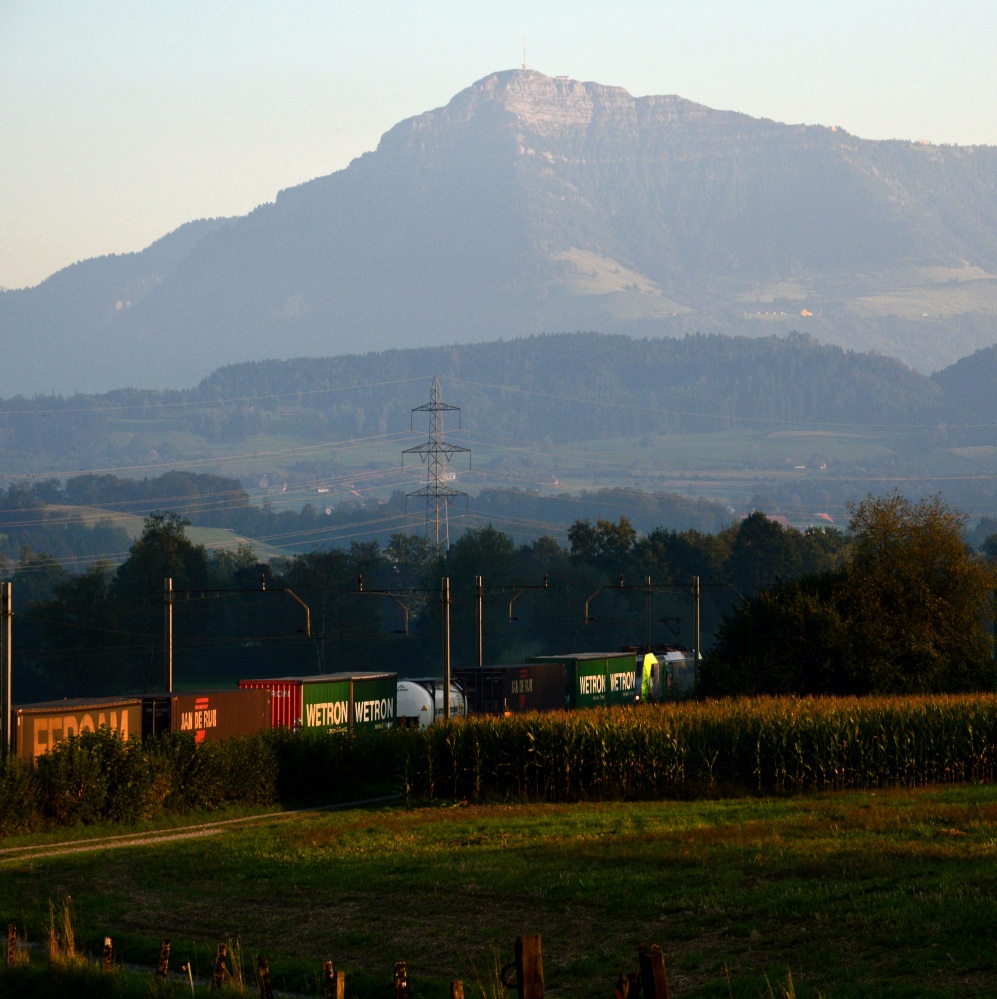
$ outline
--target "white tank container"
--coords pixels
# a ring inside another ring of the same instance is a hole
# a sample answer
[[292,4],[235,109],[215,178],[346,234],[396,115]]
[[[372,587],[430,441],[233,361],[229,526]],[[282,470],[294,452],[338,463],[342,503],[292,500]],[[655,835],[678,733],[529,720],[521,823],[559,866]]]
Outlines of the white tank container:
[[[444,687],[442,678],[401,679],[397,683],[396,715],[400,724],[417,724],[424,729],[444,715]],[[456,684],[450,683],[450,713],[452,718],[466,716],[466,707],[464,694]]]

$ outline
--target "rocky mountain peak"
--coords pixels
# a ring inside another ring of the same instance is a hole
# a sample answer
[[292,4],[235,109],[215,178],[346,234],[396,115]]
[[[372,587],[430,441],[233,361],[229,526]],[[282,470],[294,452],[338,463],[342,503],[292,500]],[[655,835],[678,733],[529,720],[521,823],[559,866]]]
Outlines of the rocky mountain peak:
[[452,105],[468,94],[471,102],[489,100],[497,103],[523,126],[538,132],[555,131],[587,127],[600,116],[611,114],[632,118],[636,112],[636,100],[623,88],[582,82],[565,77],[550,77],[533,70],[513,70],[486,77],[455,98]]
[[674,95],[634,97],[625,88],[575,80],[566,76],[551,77],[532,69],[513,69],[491,73],[454,96],[446,105],[402,121],[383,136],[377,151],[384,152],[414,143],[419,148],[432,136],[500,128],[506,132],[550,140],[579,137],[593,132],[634,137],[639,131],[686,124],[693,126],[712,120],[719,124],[751,122],[749,116],[716,110]]
[[513,69],[490,74],[454,96],[448,104],[401,122],[385,135],[379,148],[392,145],[394,141],[409,139],[445,129],[466,129],[478,123],[494,125],[498,119],[506,126],[536,134],[554,136],[577,130],[585,130],[601,118],[614,117],[636,122],[637,100],[622,88],[578,81],[565,77],[550,77],[534,70]]

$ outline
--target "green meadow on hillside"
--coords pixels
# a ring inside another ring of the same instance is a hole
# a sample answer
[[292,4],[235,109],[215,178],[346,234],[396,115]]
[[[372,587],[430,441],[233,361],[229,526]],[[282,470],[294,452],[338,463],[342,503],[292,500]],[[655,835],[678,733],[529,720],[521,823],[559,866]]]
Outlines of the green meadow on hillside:
[[[485,995],[495,961],[509,962],[518,934],[542,934],[546,986],[553,996],[609,995],[620,968],[634,970],[638,944],[657,941],[663,949],[673,994],[691,997],[785,995],[790,974],[796,996],[991,996],[997,984],[994,938],[996,789],[988,786],[924,789],[706,801],[363,809],[260,819],[259,824],[200,839],[63,856],[19,858],[3,843],[0,916],[36,942],[47,934],[50,901],[71,898],[85,948],[98,955],[104,934],[112,936],[119,961],[153,969],[162,935],[173,939],[173,968],[189,960],[202,976],[208,975],[217,942],[238,941],[247,966],[259,951],[268,956],[276,987],[316,995],[323,960],[346,972],[348,996],[390,995],[394,961],[406,960],[414,996],[445,997],[452,979],[464,980],[468,995]],[[0,986],[18,979],[0,973]]]

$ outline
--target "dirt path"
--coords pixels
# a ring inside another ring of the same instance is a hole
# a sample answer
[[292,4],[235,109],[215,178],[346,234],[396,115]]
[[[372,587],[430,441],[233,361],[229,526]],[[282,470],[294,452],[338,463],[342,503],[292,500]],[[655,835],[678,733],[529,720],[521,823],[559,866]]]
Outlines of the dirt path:
[[73,841],[0,848],[0,865],[14,863],[18,861],[138,846],[145,846],[187,839],[201,838],[223,834],[233,828],[286,820],[329,811],[366,807],[398,800],[396,794],[319,807],[271,812],[162,830],[155,830]]

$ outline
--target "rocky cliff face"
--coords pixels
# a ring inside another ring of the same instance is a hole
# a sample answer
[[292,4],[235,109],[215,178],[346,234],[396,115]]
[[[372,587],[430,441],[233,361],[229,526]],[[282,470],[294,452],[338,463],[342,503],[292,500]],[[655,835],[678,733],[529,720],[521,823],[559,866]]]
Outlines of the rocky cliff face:
[[503,113],[519,127],[533,135],[560,139],[570,132],[584,131],[609,124],[614,131],[624,132],[675,125],[683,121],[709,119],[714,122],[753,121],[748,116],[716,111],[676,96],[633,97],[623,88],[573,80],[563,77],[552,78],[531,70],[510,70],[488,76],[458,94],[445,106],[404,121],[386,133],[379,147],[379,152],[400,137],[438,128],[454,128],[483,114]]
[[997,151],[861,140],[840,129],[777,123],[710,109],[675,96],[633,97],[622,89],[514,70],[488,75],[440,107],[401,122],[347,169],[288,190],[244,218],[190,230],[165,269],[163,252],[137,254],[76,272],[70,292],[56,279],[28,292],[0,294],[0,321],[8,362],[0,372],[0,394],[190,385],[220,365],[244,360],[368,351],[583,329],[670,336],[696,330],[763,335],[798,328],[829,342],[896,355],[927,371],[992,342],[997,303]]

